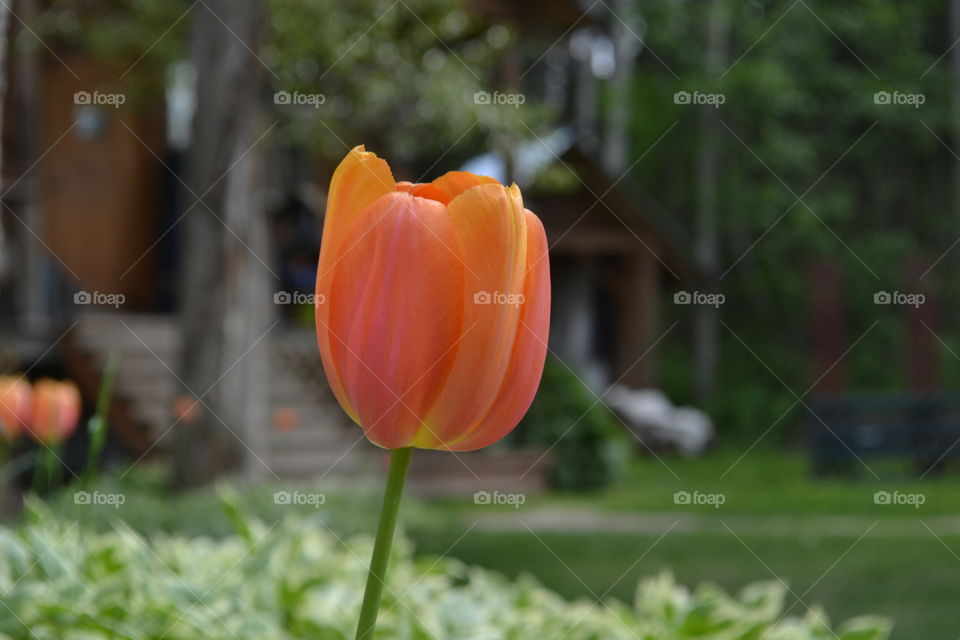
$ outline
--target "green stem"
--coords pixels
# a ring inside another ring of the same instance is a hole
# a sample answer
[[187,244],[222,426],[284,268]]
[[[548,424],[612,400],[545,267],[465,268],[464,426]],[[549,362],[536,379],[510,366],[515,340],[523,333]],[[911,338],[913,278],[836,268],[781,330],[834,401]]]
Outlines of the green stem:
[[388,562],[406,475],[409,467],[413,449],[410,447],[392,450],[387,482],[382,505],[375,542],[356,635],[356,640],[372,640],[377,621],[377,617],[386,576]]
[[49,452],[41,444],[37,451],[36,463],[33,472],[31,484],[31,488],[34,494],[40,495],[42,492],[43,482],[47,467],[46,458]]
[[45,459],[46,465],[47,492],[52,491],[59,478],[61,454],[62,448],[60,443],[52,444],[45,450],[46,455]]
[[81,485],[84,490],[89,489],[93,476],[98,468],[107,433],[107,418],[119,363],[119,351],[113,350],[109,356],[101,380],[96,407],[95,414],[90,420],[88,425],[89,441],[88,457],[81,481]]

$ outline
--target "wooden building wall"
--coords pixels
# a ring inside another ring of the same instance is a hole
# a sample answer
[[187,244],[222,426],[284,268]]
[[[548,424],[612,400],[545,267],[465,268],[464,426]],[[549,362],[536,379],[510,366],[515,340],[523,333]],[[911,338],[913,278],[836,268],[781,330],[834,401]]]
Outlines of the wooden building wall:
[[[69,59],[67,63],[80,79],[54,60],[45,65],[41,87],[41,150],[50,150],[37,168],[42,186],[40,201],[44,228],[41,234],[51,250],[79,276],[82,290],[124,294],[127,309],[149,308],[154,301],[156,253],[149,248],[164,230],[159,228],[161,193],[165,171],[159,159],[163,157],[164,128],[162,95],[155,100],[140,100],[135,110],[130,94],[119,108],[108,105],[88,107],[75,104],[74,95],[80,91],[116,92],[116,80],[124,71],[84,59]],[[93,109],[104,118],[102,130],[92,131],[76,121],[85,109]]]

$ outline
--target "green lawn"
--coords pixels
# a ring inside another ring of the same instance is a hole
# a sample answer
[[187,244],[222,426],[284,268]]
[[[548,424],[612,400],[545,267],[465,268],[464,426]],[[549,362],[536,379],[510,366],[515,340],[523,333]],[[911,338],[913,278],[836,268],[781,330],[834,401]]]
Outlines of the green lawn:
[[[758,448],[743,456],[743,450],[712,452],[700,460],[663,456],[659,460],[648,457],[634,463],[620,486],[598,493],[536,496],[528,496],[524,508],[563,505],[632,512],[721,513],[725,515],[779,515],[803,517],[807,515],[883,517],[900,516],[913,518],[941,515],[960,515],[960,475],[929,475],[921,481],[906,462],[893,460],[869,460],[865,462],[880,479],[875,478],[866,468],[856,463],[848,477],[817,478],[811,471],[804,455]],[[725,500],[720,509],[674,504],[674,494],[679,491],[723,494]],[[905,494],[923,494],[924,503],[918,508],[910,505],[878,505],[873,501],[876,491]],[[464,505],[463,500],[448,501],[447,506],[456,510]]]

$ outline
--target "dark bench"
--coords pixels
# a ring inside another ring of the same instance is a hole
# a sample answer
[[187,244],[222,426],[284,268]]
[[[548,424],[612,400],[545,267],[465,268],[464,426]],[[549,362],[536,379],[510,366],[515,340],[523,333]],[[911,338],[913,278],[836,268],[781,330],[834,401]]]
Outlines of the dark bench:
[[960,396],[943,394],[896,394],[865,393],[816,397],[807,404],[816,417],[810,415],[807,422],[814,469],[819,474],[850,472],[860,465],[856,457],[864,459],[881,457],[908,457],[913,459],[921,474],[942,471],[947,462],[960,454]]

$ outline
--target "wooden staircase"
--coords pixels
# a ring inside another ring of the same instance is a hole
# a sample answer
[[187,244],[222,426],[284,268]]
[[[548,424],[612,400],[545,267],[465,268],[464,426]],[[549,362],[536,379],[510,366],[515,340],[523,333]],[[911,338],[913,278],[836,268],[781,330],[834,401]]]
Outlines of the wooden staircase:
[[[269,373],[264,382],[268,387],[270,423],[262,426],[267,435],[260,439],[262,450],[253,451],[267,467],[266,476],[349,478],[376,463],[378,450],[365,440],[360,429],[349,420],[335,401],[324,378],[313,331],[307,328],[283,328],[276,326],[263,340],[269,347]],[[172,416],[178,387],[173,371],[177,370],[179,342],[175,316],[104,311],[91,311],[82,314],[70,335],[68,349],[74,372],[88,398],[94,397],[102,369],[111,351],[116,350],[121,354],[111,423],[122,431],[121,437],[135,455],[165,453],[172,445],[171,432],[179,427]]]

